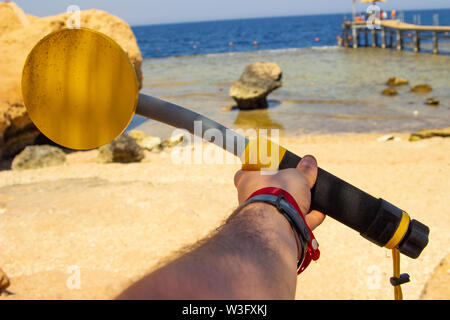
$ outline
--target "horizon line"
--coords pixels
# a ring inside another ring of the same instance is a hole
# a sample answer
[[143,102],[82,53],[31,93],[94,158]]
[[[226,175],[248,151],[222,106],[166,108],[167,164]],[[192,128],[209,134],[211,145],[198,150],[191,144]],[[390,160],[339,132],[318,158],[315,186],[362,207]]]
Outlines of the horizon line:
[[[269,16],[252,17],[230,18],[211,19],[205,20],[195,20],[189,21],[169,22],[151,23],[143,24],[130,24],[130,27],[134,27],[157,26],[170,25],[183,24],[196,23],[217,22],[243,20],[269,19],[267,18],[287,18],[308,16],[312,16],[335,15],[348,15],[348,14],[352,15],[352,12],[347,11],[347,12],[323,13],[319,13],[299,14],[291,15]],[[420,11],[445,10],[450,10],[450,6],[446,8],[440,8],[414,9],[396,10],[397,12]],[[391,9],[386,11],[393,11]]]

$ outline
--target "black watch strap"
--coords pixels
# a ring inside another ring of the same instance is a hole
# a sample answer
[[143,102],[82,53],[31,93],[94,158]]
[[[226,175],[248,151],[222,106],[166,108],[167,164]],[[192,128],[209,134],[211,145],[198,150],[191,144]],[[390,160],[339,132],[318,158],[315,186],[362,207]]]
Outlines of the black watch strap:
[[311,239],[310,238],[310,234],[306,225],[301,217],[299,212],[285,199],[283,195],[278,196],[267,194],[263,194],[261,195],[257,195],[253,197],[246,201],[244,205],[257,202],[262,202],[270,204],[276,207],[278,210],[289,222],[294,231],[296,232],[301,243],[302,249],[302,255],[298,263],[298,268],[302,263],[306,253],[307,245]]

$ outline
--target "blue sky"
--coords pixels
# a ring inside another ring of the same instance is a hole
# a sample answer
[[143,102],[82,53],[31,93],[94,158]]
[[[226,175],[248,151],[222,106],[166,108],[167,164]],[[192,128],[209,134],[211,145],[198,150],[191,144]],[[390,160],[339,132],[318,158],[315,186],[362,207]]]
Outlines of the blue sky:
[[[27,13],[40,16],[54,15],[65,11],[69,5],[77,5],[82,9],[98,8],[107,11],[120,17],[132,25],[153,24],[177,22],[198,21],[244,18],[300,15],[330,13],[338,13],[351,12],[352,0],[225,0],[68,0],[38,0],[14,0]],[[450,0],[389,0],[385,3],[381,3],[382,9],[388,10],[395,9],[399,10],[418,9],[450,8]],[[358,11],[363,11],[368,5],[357,4]]]

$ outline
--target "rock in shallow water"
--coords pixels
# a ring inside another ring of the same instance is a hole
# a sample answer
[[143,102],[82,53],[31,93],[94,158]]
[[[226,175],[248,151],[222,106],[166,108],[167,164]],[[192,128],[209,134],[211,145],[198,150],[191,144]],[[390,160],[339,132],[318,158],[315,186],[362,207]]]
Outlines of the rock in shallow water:
[[429,138],[436,137],[450,137],[450,127],[445,127],[447,128],[435,129],[424,129],[412,134],[411,135],[409,139],[411,141],[416,141]]
[[387,88],[382,91],[382,94],[388,96],[396,96],[398,93],[396,89],[391,88]]
[[433,90],[431,86],[427,84],[420,84],[415,86],[414,85],[411,89],[411,92],[422,93],[427,93]]
[[282,70],[276,63],[268,62],[256,62],[247,66],[238,81],[234,82],[230,90],[230,95],[236,102],[240,109],[248,109],[267,108],[268,104],[266,99],[269,94],[282,86]]
[[405,85],[409,84],[409,81],[406,79],[398,77],[393,77],[389,79],[386,84],[389,86],[398,86]]
[[425,102],[426,105],[438,106],[440,103],[441,102],[437,99],[433,98],[428,98]]
[[144,158],[144,154],[142,149],[137,143],[135,139],[131,137],[126,134],[123,134],[107,145],[103,146],[99,149],[99,153],[97,157],[97,162],[106,164],[107,163],[128,163],[139,162]]
[[40,146],[29,146],[25,148],[22,152],[15,157],[13,161],[11,166],[12,170],[22,170],[35,169],[54,166],[59,166],[64,164],[66,160],[66,156],[64,152],[59,148],[47,145]]

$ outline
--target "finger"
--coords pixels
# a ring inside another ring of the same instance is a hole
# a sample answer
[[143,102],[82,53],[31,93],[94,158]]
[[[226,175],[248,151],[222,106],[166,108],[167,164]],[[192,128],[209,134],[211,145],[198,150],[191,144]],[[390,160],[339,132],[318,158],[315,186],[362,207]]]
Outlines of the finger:
[[313,210],[305,216],[305,219],[307,223],[311,230],[313,230],[319,226],[324,220],[326,216],[322,213],[318,211],[314,210]]
[[236,187],[238,187],[241,179],[243,175],[245,172],[243,170],[239,170],[238,173],[237,171],[234,177],[234,183]]
[[236,187],[239,188],[239,187],[242,183],[244,180],[248,180],[256,175],[256,173],[259,174],[259,172],[257,171],[250,171],[240,170],[235,174],[234,178],[234,182]]
[[315,158],[313,156],[307,155],[301,160],[297,167],[298,170],[302,171],[307,179],[310,188],[312,188],[316,182],[318,170],[317,162]]

